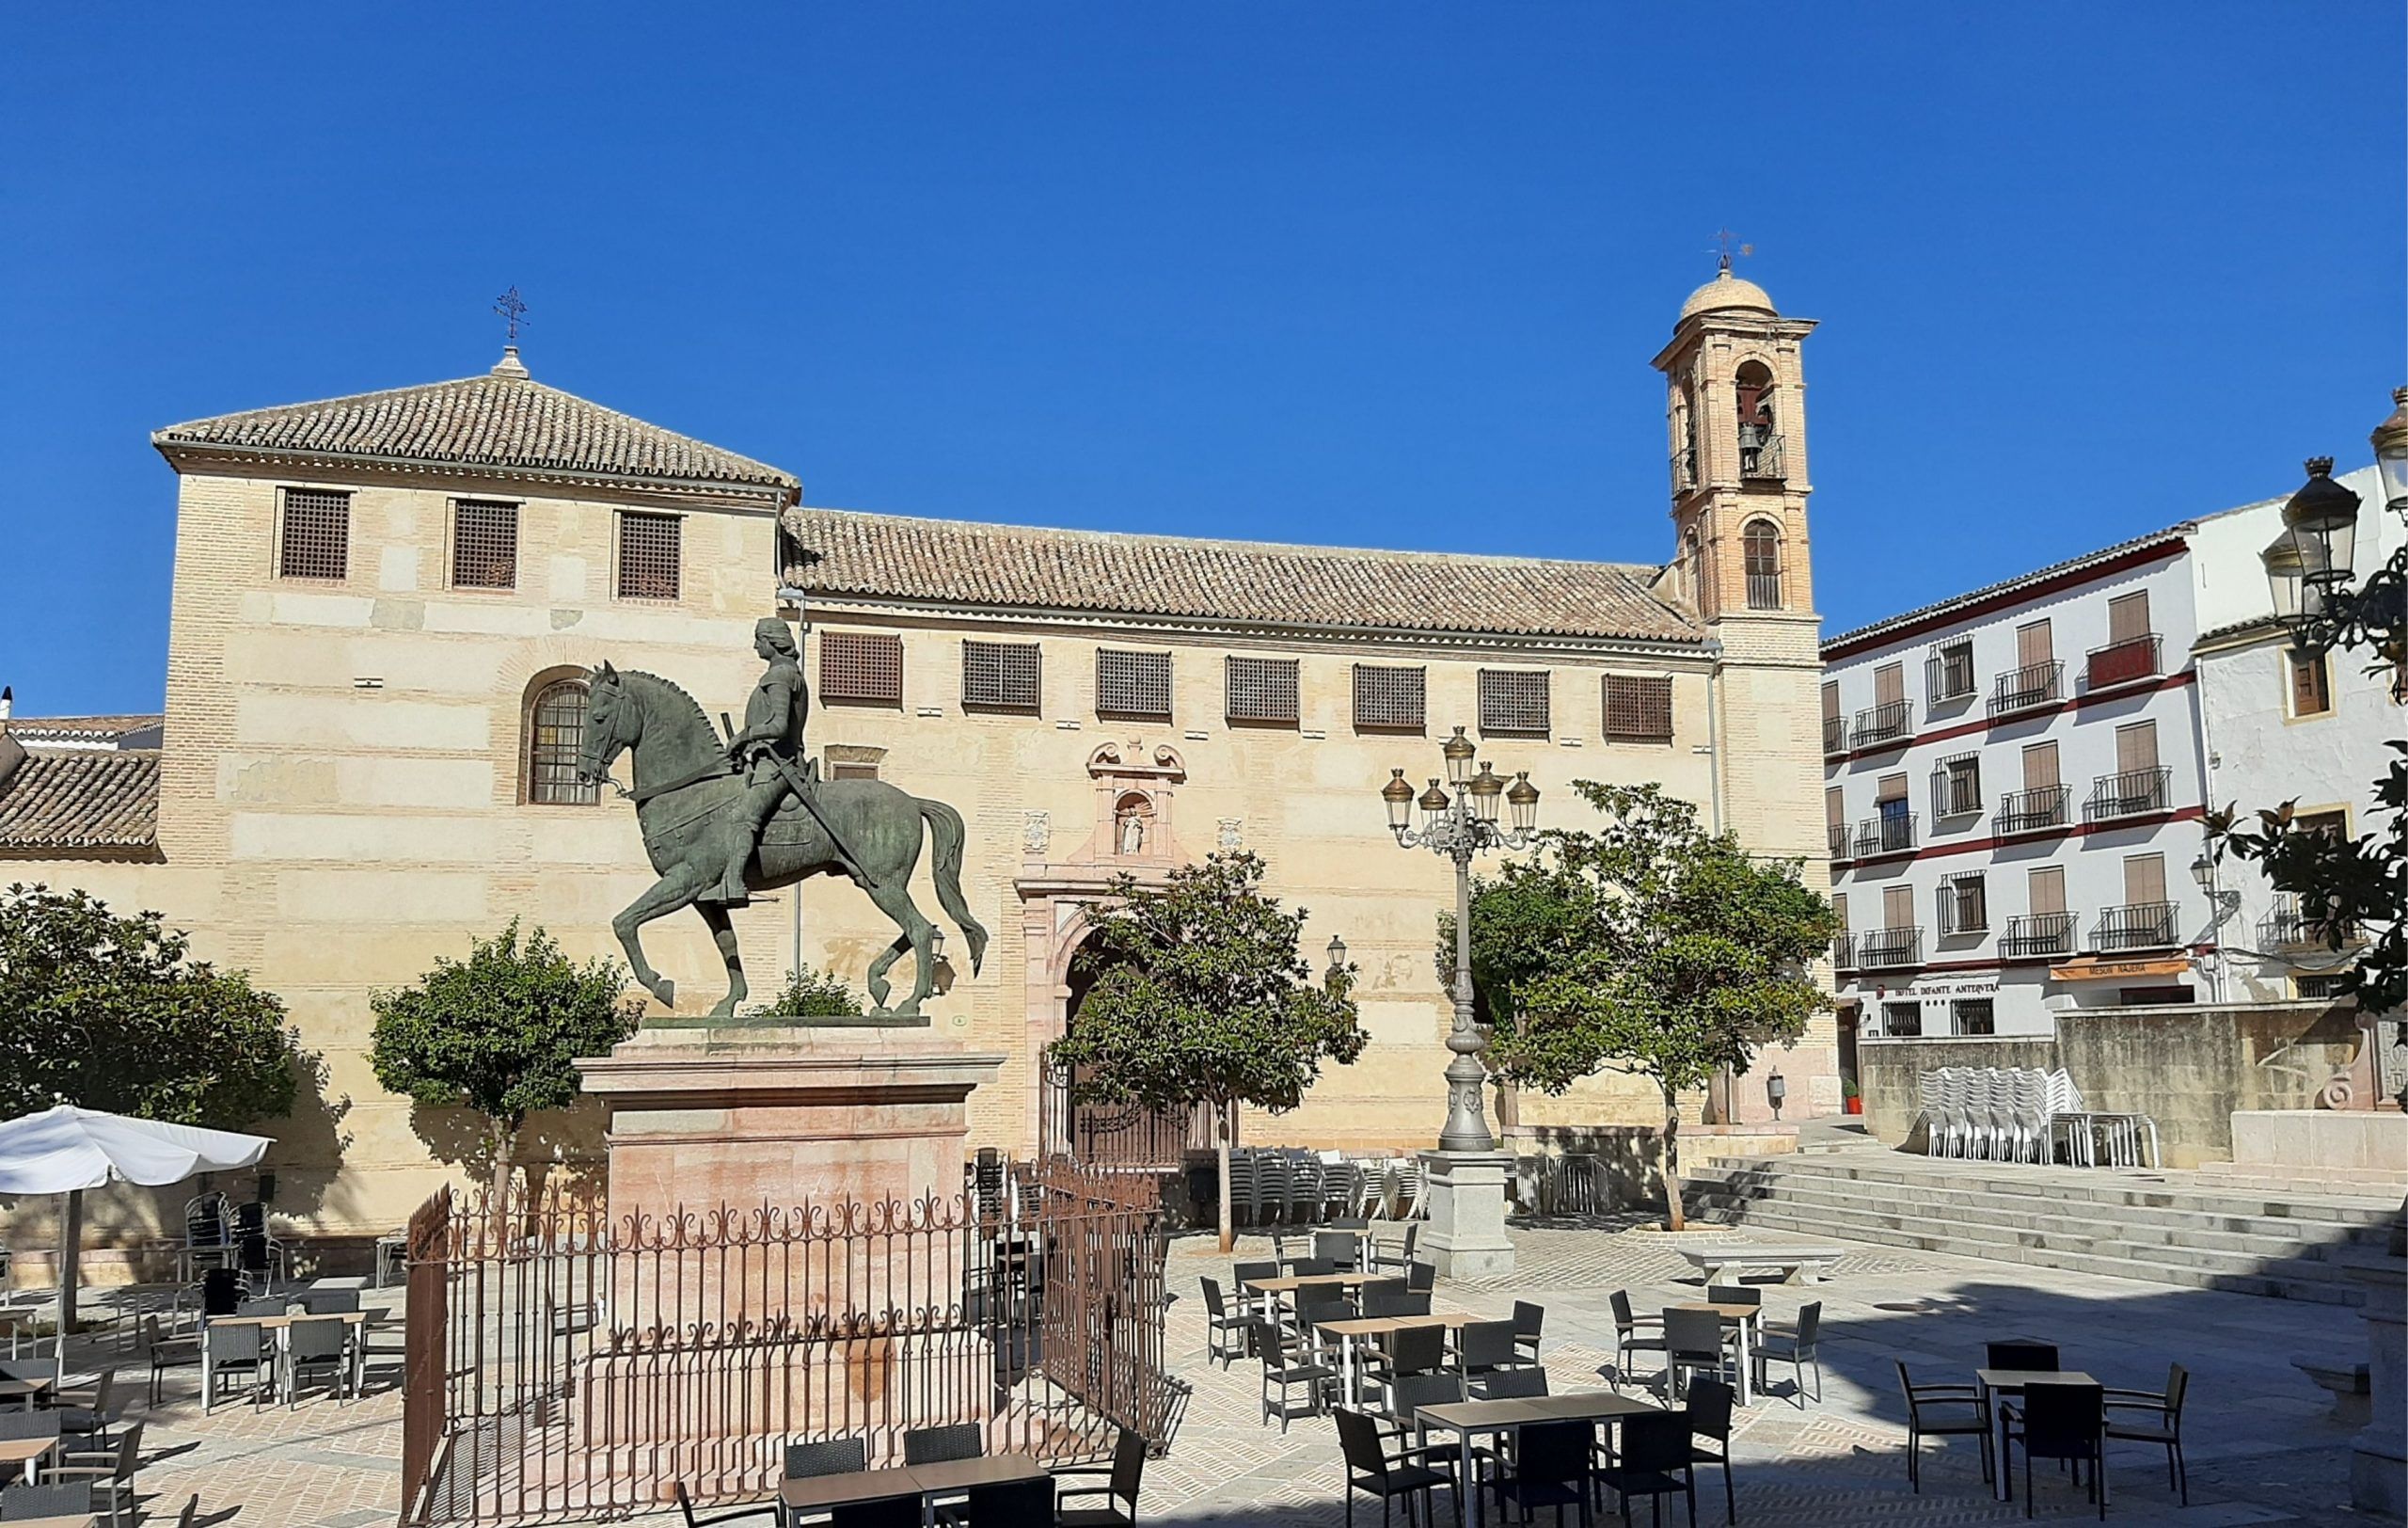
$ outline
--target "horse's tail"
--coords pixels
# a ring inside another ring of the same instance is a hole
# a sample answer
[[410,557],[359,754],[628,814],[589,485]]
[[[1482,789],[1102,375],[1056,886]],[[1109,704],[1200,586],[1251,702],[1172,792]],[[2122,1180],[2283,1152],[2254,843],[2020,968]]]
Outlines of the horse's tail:
[[932,841],[931,869],[938,898],[945,913],[957,923],[968,943],[974,975],[977,974],[989,938],[988,931],[973,916],[963,897],[959,878],[963,858],[966,827],[957,810],[941,802],[914,797],[921,816],[927,821]]

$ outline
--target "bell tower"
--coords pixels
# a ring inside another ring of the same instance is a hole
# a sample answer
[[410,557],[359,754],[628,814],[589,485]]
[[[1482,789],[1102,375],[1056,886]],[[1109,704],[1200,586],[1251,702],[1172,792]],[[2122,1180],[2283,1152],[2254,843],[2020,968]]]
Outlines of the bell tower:
[[1763,288],[1733,274],[1727,251],[1716,278],[1693,293],[1682,306],[1671,341],[1653,360],[1666,377],[1676,584],[1708,623],[1752,614],[1811,615],[1813,609],[1806,506],[1810,492],[1800,346],[1814,322],[1779,316]]

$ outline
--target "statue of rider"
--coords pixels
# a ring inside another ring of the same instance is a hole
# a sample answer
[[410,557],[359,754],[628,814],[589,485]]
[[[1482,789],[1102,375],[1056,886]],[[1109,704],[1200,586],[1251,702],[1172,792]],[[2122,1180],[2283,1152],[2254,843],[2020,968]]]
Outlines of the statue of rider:
[[763,827],[790,792],[787,772],[780,761],[796,769],[806,787],[816,780],[816,768],[802,755],[803,734],[810,702],[796,643],[784,619],[769,615],[755,623],[755,651],[768,665],[747,703],[744,727],[728,740],[729,760],[746,779],[746,791],[738,806],[722,820],[721,847],[725,855],[721,883],[702,899],[737,907],[750,902],[744,874],[756,851]]

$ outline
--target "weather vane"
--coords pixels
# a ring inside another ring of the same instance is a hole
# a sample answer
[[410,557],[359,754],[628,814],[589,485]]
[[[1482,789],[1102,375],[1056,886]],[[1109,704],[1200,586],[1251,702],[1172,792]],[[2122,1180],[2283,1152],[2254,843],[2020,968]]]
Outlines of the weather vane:
[[[1726,227],[1719,231],[1716,236],[1719,247],[1719,269],[1725,273],[1732,269],[1733,247],[1736,235]],[[1742,257],[1752,256],[1752,244],[1738,244],[1736,252]]]
[[495,301],[493,311],[505,318],[507,341],[515,345],[518,338],[520,329],[526,321],[524,317],[529,306],[521,298],[518,289],[515,285]]

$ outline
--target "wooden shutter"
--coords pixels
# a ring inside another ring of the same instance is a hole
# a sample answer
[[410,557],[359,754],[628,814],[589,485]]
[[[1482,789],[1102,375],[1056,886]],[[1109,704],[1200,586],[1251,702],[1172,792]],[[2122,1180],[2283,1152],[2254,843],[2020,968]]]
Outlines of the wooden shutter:
[[1038,645],[1032,643],[997,643],[965,639],[962,645],[962,701],[964,708],[1035,711],[1040,708],[1041,658]]
[[679,597],[682,572],[681,519],[676,516],[623,510],[619,517],[617,595],[621,598],[674,600]]
[[1165,721],[1171,717],[1171,655],[1167,652],[1147,652],[1099,647],[1097,654],[1097,712],[1098,716]]
[[1226,716],[1228,721],[1292,724],[1300,720],[1299,661],[1232,656],[1226,659]]
[[2051,623],[2044,619],[2018,627],[2017,631],[2019,667],[2026,668],[2048,663],[2053,659]]
[[900,706],[902,702],[903,664],[902,645],[898,634],[841,631],[828,631],[818,634],[820,696],[826,702]]
[[2061,914],[2066,911],[2063,870],[2061,867],[2034,867],[2028,873],[2027,883],[2028,911],[2035,915]]
[[2118,772],[2131,772],[2159,768],[2155,725],[2152,720],[2119,726],[2115,731]]
[[1608,675],[1603,677],[1603,732],[1607,738],[1619,740],[1670,742],[1672,739],[1671,677]]
[[2025,745],[2021,751],[2022,783],[2025,790],[2036,790],[2055,787],[2061,783],[2057,744],[2052,740]]
[[2150,634],[2148,596],[2146,589],[2112,597],[2109,602],[2110,645],[2117,645],[2139,640]]
[[1821,716],[1827,722],[1836,720],[1840,714],[1840,700],[1839,686],[1836,681],[1826,681],[1821,687]]
[[347,574],[349,493],[295,488],[284,490],[282,520],[279,534],[277,573],[282,578],[341,581]]
[[1908,795],[1908,776],[1902,772],[1879,776],[1877,786],[1877,803],[1884,803],[1892,801],[1904,801]]
[[1911,885],[1899,884],[1883,888],[1884,928],[1892,930],[1910,928],[1914,926],[1913,890]]
[[1845,788],[1834,786],[1826,788],[1826,810],[1827,827],[1836,829],[1845,822]]
[[1424,727],[1426,686],[1426,669],[1416,667],[1356,664],[1354,668],[1354,715],[1355,727],[1419,731]]
[[1905,695],[1904,668],[1902,662],[1878,666],[1875,672],[1875,697],[1877,706],[1884,706],[1904,701]]
[[2160,853],[2128,856],[2123,863],[2125,902],[2129,905],[2157,904],[2166,901],[2163,858]]
[[1505,670],[1482,668],[1477,673],[1481,726],[1482,733],[1545,737],[1550,729],[1550,676],[1547,670]]
[[2287,653],[2290,683],[2291,714],[2296,718],[2321,714],[2331,709],[2328,661],[2324,655],[2312,655],[2293,650]]
[[1847,894],[1844,892],[1834,892],[1830,899],[1838,932],[1846,933],[1850,929],[1847,901]]

